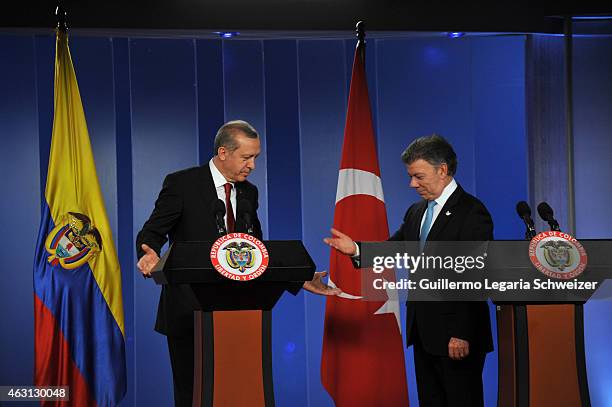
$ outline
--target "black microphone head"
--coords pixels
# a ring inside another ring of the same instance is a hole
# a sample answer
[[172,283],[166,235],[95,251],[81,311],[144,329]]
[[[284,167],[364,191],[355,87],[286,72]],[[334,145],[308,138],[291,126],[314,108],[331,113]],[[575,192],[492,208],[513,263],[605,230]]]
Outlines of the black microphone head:
[[521,218],[530,217],[531,217],[531,210],[527,202],[525,201],[521,201],[517,203],[516,208],[517,213]]
[[211,208],[212,209],[212,213],[216,216],[220,215],[221,217],[225,216],[226,210],[224,202],[220,199],[216,199],[218,200],[213,201]]
[[539,214],[541,218],[547,222],[555,221],[554,220],[554,214],[553,210],[547,202],[542,202],[538,205],[537,209]]

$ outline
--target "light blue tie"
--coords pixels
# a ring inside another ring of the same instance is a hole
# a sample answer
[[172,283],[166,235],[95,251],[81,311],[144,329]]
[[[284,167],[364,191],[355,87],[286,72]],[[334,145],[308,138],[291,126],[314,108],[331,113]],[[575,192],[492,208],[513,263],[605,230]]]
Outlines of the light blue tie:
[[436,201],[429,201],[428,204],[425,219],[421,228],[420,235],[420,252],[422,252],[425,245],[426,240],[431,227],[432,223],[434,208],[437,203]]

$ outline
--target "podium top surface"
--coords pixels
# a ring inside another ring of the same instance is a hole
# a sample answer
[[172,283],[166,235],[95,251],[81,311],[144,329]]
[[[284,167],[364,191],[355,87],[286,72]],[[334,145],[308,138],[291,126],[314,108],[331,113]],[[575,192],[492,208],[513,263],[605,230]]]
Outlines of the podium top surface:
[[311,281],[316,268],[314,262],[306,250],[302,242],[297,240],[289,240],[287,241],[264,241],[269,257],[269,263],[265,272],[255,280],[248,282],[236,282],[224,277],[213,268],[210,256],[210,250],[214,242],[206,241],[175,242],[164,255],[155,270],[152,274],[157,284],[220,284],[227,283],[242,284],[275,282],[282,283]]

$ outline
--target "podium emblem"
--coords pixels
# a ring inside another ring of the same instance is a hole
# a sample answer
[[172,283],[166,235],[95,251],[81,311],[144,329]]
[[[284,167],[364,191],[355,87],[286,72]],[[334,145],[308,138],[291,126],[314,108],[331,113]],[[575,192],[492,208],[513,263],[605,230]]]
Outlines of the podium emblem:
[[585,270],[587,263],[587,255],[585,250],[578,240],[566,233],[555,231],[547,231],[539,234],[532,239],[529,246],[529,254],[532,264],[541,272],[547,276],[553,278],[566,280],[578,277]]
[[232,280],[239,281],[251,281],[261,276],[267,268],[269,261],[269,256],[265,245],[259,240],[253,236],[243,233],[231,233],[221,237],[212,245],[210,255],[211,261],[215,270],[225,277]]
[[47,237],[45,243],[45,249],[49,253],[48,262],[55,266],[59,264],[62,268],[71,270],[77,268],[99,253],[102,249],[102,240],[100,234],[97,229],[93,226],[89,217],[83,214],[74,212],[69,212],[62,217],[56,226]]

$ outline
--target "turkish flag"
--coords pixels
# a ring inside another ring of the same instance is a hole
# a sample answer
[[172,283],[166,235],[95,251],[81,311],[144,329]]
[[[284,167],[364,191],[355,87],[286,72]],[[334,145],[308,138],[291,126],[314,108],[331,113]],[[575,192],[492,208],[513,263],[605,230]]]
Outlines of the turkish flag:
[[[342,288],[343,294],[339,297],[327,296],[321,370],[322,383],[335,402],[336,406],[408,406],[407,384],[397,296],[394,301],[367,301],[362,298],[362,272],[354,268],[350,258],[332,249],[330,260],[330,284]],[[365,47],[360,40],[356,49],[352,74],[334,217],[334,227],[357,241],[383,241],[389,238],[388,227],[378,161],[364,64]]]

